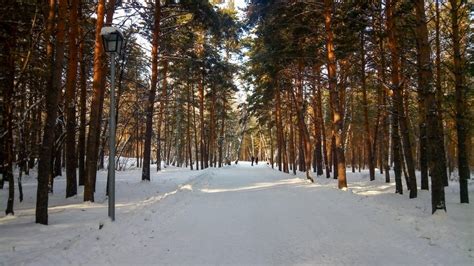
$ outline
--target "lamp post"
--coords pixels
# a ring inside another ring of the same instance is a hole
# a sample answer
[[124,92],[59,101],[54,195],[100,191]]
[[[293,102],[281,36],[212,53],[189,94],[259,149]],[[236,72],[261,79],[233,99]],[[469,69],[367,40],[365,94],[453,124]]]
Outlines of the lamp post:
[[101,29],[101,35],[105,52],[109,53],[111,57],[111,74],[110,97],[110,111],[109,134],[109,161],[108,166],[109,170],[108,195],[108,214],[113,222],[115,219],[115,141],[115,133],[116,123],[115,119],[116,115],[115,104],[115,90],[114,86],[115,80],[115,55],[121,53],[124,38],[121,30],[115,27],[106,26]]

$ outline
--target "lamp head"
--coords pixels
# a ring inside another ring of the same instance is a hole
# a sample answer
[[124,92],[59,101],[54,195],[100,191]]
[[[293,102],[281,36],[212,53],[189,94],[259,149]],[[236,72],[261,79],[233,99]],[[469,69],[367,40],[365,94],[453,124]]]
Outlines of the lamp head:
[[109,53],[116,53],[120,54],[122,49],[124,39],[123,34],[119,28],[110,26],[106,26],[102,27],[100,35],[101,35],[103,42],[104,50]]

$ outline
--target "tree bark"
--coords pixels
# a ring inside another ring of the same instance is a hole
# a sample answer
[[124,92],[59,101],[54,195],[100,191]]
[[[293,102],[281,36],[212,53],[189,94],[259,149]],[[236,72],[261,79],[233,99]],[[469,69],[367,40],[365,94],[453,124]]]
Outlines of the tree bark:
[[105,0],[98,0],[97,9],[95,41],[94,49],[93,82],[93,91],[89,119],[89,127],[87,139],[86,154],[86,170],[84,182],[84,201],[94,201],[95,180],[97,168],[98,151],[100,140],[100,128],[101,112],[105,88],[104,81],[106,75],[104,67],[105,57],[102,40],[100,33],[104,23],[105,11]]
[[195,94],[194,87],[191,87],[192,91],[191,90],[192,102],[193,117],[194,133],[194,140],[195,152],[196,170],[199,170],[199,149],[198,132],[196,116],[196,110],[195,105],[196,101],[195,100]]
[[221,119],[221,125],[219,137],[218,142],[218,149],[219,159],[218,166],[221,167],[223,166],[223,148],[225,141],[225,132],[226,112],[226,101],[225,92],[222,92],[222,96],[221,98],[222,102]]
[[[51,88],[46,88],[47,93],[46,96],[46,121],[43,132],[43,139],[40,154],[40,158],[38,168],[38,182],[36,208],[36,223],[48,225],[48,182],[51,171],[51,162],[52,150],[54,146],[54,136],[57,114],[57,107],[59,99],[61,87],[61,78],[64,55],[65,23],[67,4],[67,0],[59,0],[58,5],[58,10],[56,34],[54,64],[51,65]],[[50,11],[48,19],[48,29],[52,30],[44,35],[48,37],[52,34],[55,4],[54,6],[54,0],[50,0]]]
[[[442,152],[445,156],[443,160],[445,164],[444,168],[446,169],[446,152],[444,143],[445,137],[444,139],[443,116],[443,108],[442,104],[443,98],[443,90],[441,84],[441,65],[440,30],[440,21],[439,0],[436,0],[435,9],[436,16],[435,23],[435,31],[436,35],[435,39],[436,55],[436,93],[438,113],[439,117],[439,121],[438,125],[440,134],[442,134],[443,144],[441,148]],[[448,175],[446,171],[444,171],[443,180],[444,186],[448,186]]]
[[328,155],[328,148],[327,141],[326,130],[322,106],[322,95],[321,88],[318,88],[317,93],[318,109],[319,107],[318,113],[320,118],[320,122],[322,139],[322,151],[324,162],[326,173],[326,178],[330,178],[330,169],[331,169],[329,160]]
[[207,142],[208,146],[207,148],[209,157],[208,156],[210,167],[215,167],[214,163],[215,153],[215,147],[214,149],[215,141],[216,121],[215,109],[216,99],[216,91],[213,86],[212,88],[211,86],[210,96],[209,111],[209,138]]
[[[162,146],[166,146],[166,141],[162,140],[162,136],[164,135],[166,140],[166,120],[165,123],[165,131],[163,135],[162,135],[161,131],[163,122],[164,122],[163,118],[165,117],[168,99],[167,86],[168,61],[164,59],[163,64],[163,83],[161,93],[160,109],[159,112],[157,130],[157,171],[161,171],[161,162],[163,158],[161,154]],[[163,153],[166,154],[166,147],[163,151]]]
[[[79,46],[80,70],[79,74],[80,78],[80,119],[80,123],[78,143],[78,147],[79,185],[82,186],[85,184],[86,173],[85,164],[86,146],[85,148],[86,140],[86,117],[87,109],[86,105],[87,99],[87,85],[86,81],[87,79],[86,60],[86,56],[84,52],[85,44],[82,40]],[[84,31],[81,26],[80,31],[80,37],[84,36]]]
[[366,138],[366,148],[367,156],[369,171],[370,179],[371,181],[375,180],[375,165],[373,152],[372,137],[371,131],[369,125],[368,110],[367,87],[366,82],[365,65],[366,67],[365,58],[365,45],[364,34],[362,31],[361,36],[361,50],[360,48],[361,54],[361,82],[363,97],[363,101],[364,121],[364,125],[366,133],[365,140]]
[[426,131],[428,140],[427,145],[428,151],[427,155],[428,163],[432,181],[432,213],[439,209],[446,209],[444,193],[443,175],[447,174],[443,144],[443,137],[439,127],[440,118],[436,103],[436,93],[432,85],[433,76],[432,69],[432,65],[430,55],[431,53],[428,38],[428,32],[424,4],[424,0],[415,0],[417,25],[416,29],[417,51],[417,65],[419,84],[421,96],[424,100],[424,105],[426,112]]
[[[190,169],[193,170],[192,150],[192,143],[190,130],[191,126],[191,118],[192,120],[191,113],[191,101],[192,85],[188,83],[187,96],[187,130],[187,144],[188,154],[190,165]],[[220,163],[221,165],[221,161],[220,159]]]
[[400,132],[402,137],[403,148],[403,152],[406,164],[407,171],[408,177],[407,184],[410,191],[409,198],[417,198],[417,181],[416,179],[414,161],[412,151],[409,127],[406,114],[407,110],[404,106],[404,102],[403,95],[404,91],[403,84],[400,84],[399,89],[395,90],[395,101],[398,107],[398,115],[400,128]]
[[159,0],[156,0],[155,3],[154,20],[154,24],[152,40],[151,63],[151,72],[152,70],[150,88],[146,110],[146,119],[145,140],[143,158],[142,176],[142,180],[150,181],[150,171],[151,143],[153,127],[153,115],[158,76],[158,54],[160,31],[161,5]]
[[[469,203],[468,185],[467,180],[470,179],[469,158],[468,148],[469,130],[469,109],[466,103],[466,99],[469,88],[465,83],[464,72],[465,64],[462,57],[460,45],[461,41],[459,25],[460,16],[459,11],[463,5],[463,1],[450,0],[451,6],[451,17],[453,54],[453,68],[455,87],[455,106],[456,114],[455,118],[457,138],[457,151],[459,175],[460,195],[460,203]],[[437,201],[439,205],[444,204],[444,194],[438,196]],[[441,208],[444,206],[438,206]]]
[[299,127],[299,133],[301,145],[299,145],[303,147],[300,148],[302,151],[300,156],[303,156],[302,161],[303,165],[303,169],[306,173],[306,178],[314,184],[314,179],[312,178],[310,173],[311,171],[311,161],[312,149],[310,139],[310,134],[305,121],[304,114],[305,116],[303,93],[303,67],[300,62],[298,69],[298,92],[297,97],[292,93],[293,98],[296,104],[296,111],[297,119]]
[[342,106],[339,99],[340,95],[337,87],[336,66],[336,61],[334,49],[333,33],[331,24],[332,16],[333,0],[324,0],[325,8],[324,13],[325,21],[327,54],[328,74],[330,97],[333,109],[333,122],[335,146],[335,150],[337,161],[338,183],[338,188],[341,189],[347,187],[346,174],[344,149],[343,132],[343,123]]
[[281,119],[281,100],[279,87],[275,84],[275,117],[276,133],[277,147],[278,151],[276,161],[277,159],[278,169],[279,171],[283,171],[282,166],[283,147],[282,131],[283,131]]
[[[427,123],[426,118],[425,102],[426,100],[421,92],[419,92],[420,96],[418,102],[419,100],[419,111],[420,115],[419,124],[419,148],[420,152],[419,157],[420,164],[421,186],[421,190],[428,190],[429,185],[428,184],[428,148],[426,124]],[[421,80],[419,80],[418,83],[421,84]]]
[[315,77],[316,80],[314,84],[313,91],[313,111],[314,121],[313,119],[314,127],[314,132],[315,144],[313,160],[314,162],[314,172],[316,172],[318,176],[323,175],[323,167],[322,144],[322,124],[321,120],[323,119],[320,110],[321,101],[319,100],[320,94],[320,80],[319,73],[321,68],[317,67],[314,72]]
[[290,134],[289,139],[290,139],[289,152],[289,157],[291,168],[293,172],[294,175],[296,175],[296,164],[295,143],[294,125],[293,118],[293,102],[290,96],[290,93],[288,89],[286,92],[289,105],[289,111],[288,109],[289,119]]
[[1,50],[0,59],[0,66],[1,72],[0,85],[2,89],[1,93],[2,99],[2,119],[1,130],[4,136],[0,136],[1,141],[3,142],[2,148],[2,154],[5,158],[0,161],[2,169],[1,175],[2,173],[1,189],[5,180],[9,185],[7,204],[5,212],[6,215],[14,215],[14,186],[13,163],[14,159],[13,148],[13,123],[14,109],[15,65],[15,55],[17,29],[15,23],[1,23],[2,28],[0,34],[0,46]]
[[200,128],[200,143],[201,165],[201,169],[207,168],[208,166],[206,151],[205,133],[204,118],[204,92],[203,77],[204,73],[201,73],[199,80],[199,89],[198,94],[199,102],[199,106]]
[[76,84],[78,59],[76,42],[78,33],[78,0],[72,0],[71,5],[69,19],[69,24],[70,30],[68,38],[69,42],[69,47],[68,70],[66,80],[66,92],[65,96],[66,118],[66,194],[66,198],[73,196],[77,194],[77,186],[76,167],[77,163],[75,142],[76,144],[76,106],[75,102],[76,94]]
[[392,97],[392,113],[391,117],[392,123],[392,130],[391,135],[395,177],[396,187],[396,193],[403,194],[403,190],[401,177],[402,171],[402,164],[400,148],[401,144],[399,132],[398,104],[396,102],[398,97],[395,97],[395,94],[398,94],[400,89],[399,74],[399,59],[398,48],[395,30],[394,13],[394,7],[395,3],[390,0],[386,0],[387,29],[388,33],[388,45],[390,50],[392,67],[391,79],[392,85],[391,91]]
[[[377,39],[379,48],[380,56],[380,63],[378,66],[378,77],[380,81],[380,86],[379,90],[381,91],[382,101],[381,113],[382,135],[380,143],[381,155],[381,170],[383,167],[385,174],[385,182],[388,183],[390,182],[390,167],[389,163],[390,145],[389,131],[390,125],[390,120],[388,119],[387,96],[388,96],[387,91],[384,87],[386,83],[386,77],[385,50],[384,46],[383,25],[383,15],[380,13],[378,26],[380,30],[376,33],[379,35]],[[382,9],[382,1],[377,1],[378,8]]]

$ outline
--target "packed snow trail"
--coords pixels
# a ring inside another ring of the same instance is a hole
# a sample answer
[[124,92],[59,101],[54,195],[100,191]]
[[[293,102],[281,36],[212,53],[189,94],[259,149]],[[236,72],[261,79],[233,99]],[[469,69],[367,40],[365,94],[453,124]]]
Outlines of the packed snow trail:
[[[116,222],[107,222],[100,231],[96,228],[59,252],[46,250],[43,255],[28,263],[37,264],[130,264],[186,264],[190,265],[251,264],[362,264],[366,265],[395,264],[411,265],[440,264],[473,264],[472,253],[467,255],[460,250],[467,247],[441,247],[436,241],[437,232],[425,237],[413,217],[399,215],[383,205],[376,205],[377,198],[359,195],[351,192],[335,189],[335,181],[319,178],[314,185],[304,179],[272,170],[265,165],[251,166],[245,162],[221,169],[209,169],[179,188],[176,193],[159,201],[144,205],[133,212],[117,215]],[[444,219],[445,216],[436,217],[426,216],[424,221],[429,224],[428,219]],[[467,234],[467,240],[472,236],[472,231]],[[443,226],[432,230],[443,230]],[[396,204],[407,204],[401,201]]]

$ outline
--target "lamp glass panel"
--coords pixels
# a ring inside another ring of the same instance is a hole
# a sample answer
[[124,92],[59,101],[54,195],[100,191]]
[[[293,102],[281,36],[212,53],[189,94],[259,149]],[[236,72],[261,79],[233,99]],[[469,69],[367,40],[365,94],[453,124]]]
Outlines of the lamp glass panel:
[[107,51],[110,52],[115,52],[116,48],[115,43],[116,45],[116,42],[112,40],[108,39],[110,40],[107,41],[108,47]]
[[104,44],[105,51],[114,53],[115,52],[120,53],[121,51],[122,46],[123,42],[123,38],[119,32],[112,32],[112,33],[105,35],[102,36]]

